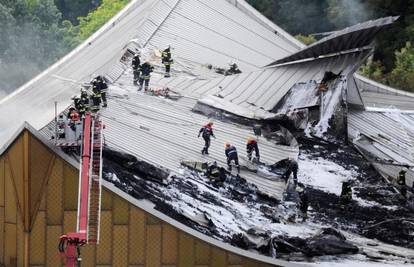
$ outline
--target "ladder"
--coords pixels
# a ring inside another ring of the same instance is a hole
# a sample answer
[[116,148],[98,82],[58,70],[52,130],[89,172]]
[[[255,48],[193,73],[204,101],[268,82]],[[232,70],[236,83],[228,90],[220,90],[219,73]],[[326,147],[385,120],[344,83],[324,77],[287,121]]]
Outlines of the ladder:
[[97,114],[92,124],[92,144],[91,153],[90,176],[91,177],[90,181],[89,206],[89,211],[88,234],[88,244],[99,244],[100,223],[101,197],[102,193],[101,189],[102,169],[102,146],[103,142],[102,135],[102,122],[100,119],[99,114]]
[[80,247],[90,244],[99,244],[101,198],[102,160],[102,152],[103,142],[102,133],[103,125],[98,113],[93,115],[86,113],[84,121],[83,129],[81,153],[79,181],[78,202],[77,227],[75,232],[60,236],[59,251],[62,257],[66,258],[66,267],[74,267],[76,263],[80,264],[81,260],[80,253]]

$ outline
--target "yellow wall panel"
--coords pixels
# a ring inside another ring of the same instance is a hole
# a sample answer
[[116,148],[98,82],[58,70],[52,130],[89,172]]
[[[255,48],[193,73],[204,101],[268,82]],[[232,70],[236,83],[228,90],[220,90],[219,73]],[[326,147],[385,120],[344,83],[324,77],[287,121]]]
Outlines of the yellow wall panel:
[[173,264],[177,263],[177,259],[178,251],[177,252],[178,244],[178,231],[173,227],[163,222],[162,227],[162,263],[165,264]]
[[47,190],[45,187],[45,189],[42,196],[39,208],[40,211],[46,211],[46,207],[47,193],[46,194]]
[[71,211],[75,211],[77,210],[78,202],[78,189],[79,173],[76,169],[71,166],[65,163],[63,171],[64,183],[64,208],[66,211],[73,210]]
[[124,225],[128,224],[129,220],[129,207],[128,202],[121,198],[117,196],[114,196],[113,201],[113,223],[116,225]]
[[4,244],[6,240],[5,241],[5,237],[4,220],[4,208],[2,207],[0,207],[0,263],[3,263],[4,261]]
[[6,172],[5,181],[5,203],[8,203],[5,207],[5,222],[10,223],[16,223],[17,221],[17,202],[16,195],[11,176],[10,167],[9,169],[9,164],[5,164],[5,174]]
[[5,245],[4,249],[5,261],[5,266],[9,267],[10,266],[17,266],[17,228],[16,224],[12,224],[6,223],[5,226]]
[[178,266],[183,267],[189,266],[193,266],[195,262],[194,243],[195,245],[194,239],[189,235],[183,232],[179,232],[179,247]]
[[203,265],[209,265],[210,262],[211,246],[206,243],[202,241],[196,240],[195,243],[195,252],[196,264]]
[[44,211],[42,211],[37,214],[35,222],[31,232],[30,241],[30,263],[36,265],[41,265],[45,264],[45,247],[46,239],[45,241],[46,235],[46,215]]
[[232,253],[227,253],[227,261],[228,265],[239,265],[243,263],[243,257],[237,255]]
[[147,225],[146,254],[146,267],[160,267],[161,265],[161,245],[162,247],[161,241],[162,243],[161,236],[162,232],[161,231],[161,225],[149,225],[148,227]]
[[64,211],[64,216],[63,231],[66,235],[66,233],[74,232],[76,231],[77,215],[77,211]]
[[216,247],[212,247],[211,256],[211,262],[212,266],[223,267],[221,266],[225,267],[227,265],[226,260],[226,252],[223,250]]
[[9,149],[8,154],[10,167],[11,169],[16,187],[18,200],[21,206],[23,203],[23,164],[23,135],[21,135],[14,143]]
[[146,218],[145,213],[141,210],[135,207],[130,207],[130,214],[129,237],[129,250],[130,248],[129,257],[129,263],[137,265],[145,263],[145,252],[146,230]]
[[107,189],[103,188],[102,193],[102,198],[101,209],[104,210],[111,210],[112,208],[112,204],[113,194],[108,191]]
[[17,231],[17,266],[22,266],[25,264],[23,263],[24,257],[24,228],[21,216],[18,216]]
[[61,259],[58,253],[57,248],[59,242],[59,238],[62,234],[62,227],[60,226],[47,226],[46,229],[46,266],[49,267],[56,267],[61,265],[62,264]]
[[55,161],[48,183],[47,188],[47,225],[61,225],[63,222],[63,191],[63,181],[62,177],[63,173],[63,163],[61,159]]
[[112,262],[112,212],[108,211],[102,211],[101,214],[100,240],[100,242],[96,249],[96,262],[97,264],[106,265],[110,265]]
[[113,266],[122,267],[128,267],[128,226],[113,226]]
[[49,166],[53,157],[52,153],[42,144],[34,137],[32,135],[29,140],[30,140],[30,164],[29,168],[30,174],[30,203],[31,207],[30,212],[32,218],[35,211],[39,206],[43,192],[43,187],[47,178]]
[[0,157],[0,207],[4,207],[5,201],[4,203],[5,193],[5,184],[4,186],[5,180],[5,162],[3,157]]
[[96,246],[94,245],[88,245],[81,248],[82,267],[94,267],[95,265],[95,254]]

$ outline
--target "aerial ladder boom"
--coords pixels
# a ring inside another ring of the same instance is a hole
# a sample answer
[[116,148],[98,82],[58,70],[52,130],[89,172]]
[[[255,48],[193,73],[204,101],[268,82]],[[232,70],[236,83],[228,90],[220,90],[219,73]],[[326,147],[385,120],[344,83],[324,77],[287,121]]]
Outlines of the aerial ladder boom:
[[80,247],[90,244],[95,244],[99,243],[100,214],[101,204],[101,189],[102,167],[102,123],[98,113],[93,116],[89,113],[86,113],[84,121],[82,140],[79,181],[78,204],[77,225],[76,232],[60,236],[59,251],[62,257],[66,258],[66,267],[75,267],[77,262],[80,267]]

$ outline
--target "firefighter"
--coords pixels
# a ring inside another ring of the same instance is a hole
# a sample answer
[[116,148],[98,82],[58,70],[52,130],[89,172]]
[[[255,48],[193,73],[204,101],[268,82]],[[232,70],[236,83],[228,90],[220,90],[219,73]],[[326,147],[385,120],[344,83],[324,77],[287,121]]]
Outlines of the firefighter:
[[164,64],[165,68],[165,73],[164,77],[168,78],[169,76],[170,78],[170,73],[171,65],[173,62],[172,58],[171,57],[171,50],[169,45],[162,53],[162,64]]
[[227,160],[228,170],[231,171],[232,169],[231,163],[233,160],[237,169],[238,175],[240,172],[240,168],[239,164],[237,151],[235,147],[229,143],[227,141],[225,144],[225,154],[227,158]]
[[93,87],[93,91],[99,91],[100,97],[102,99],[99,101],[103,103],[103,107],[107,107],[107,100],[106,95],[108,88],[108,86],[106,82],[103,77],[99,75],[94,79],[92,83]]
[[211,141],[211,137],[212,137],[216,138],[213,132],[213,127],[212,129],[213,123],[211,120],[199,130],[198,137],[202,136],[205,142],[205,144],[201,152],[203,155],[205,154],[209,155],[208,150],[210,146]]
[[247,140],[246,150],[247,152],[248,159],[249,161],[253,159],[252,158],[253,151],[255,151],[256,161],[258,162],[260,161],[260,157],[258,145],[257,141],[254,137],[250,136],[249,136]]
[[89,108],[89,97],[86,91],[82,89],[81,92],[80,101],[80,105],[78,111],[81,118],[83,118],[87,110],[88,112]]
[[285,180],[286,184],[291,174],[293,173],[294,184],[297,185],[297,181],[298,163],[292,158],[288,158],[287,163],[287,168],[285,173],[283,176]]
[[101,93],[99,85],[98,87],[98,82],[96,78],[92,80],[92,93],[90,97],[92,101],[91,111],[93,112],[97,112],[99,110],[101,101]]
[[69,115],[70,122],[69,123],[69,127],[74,131],[76,131],[76,123],[80,120],[79,113],[75,110],[77,109],[72,109]]
[[299,196],[299,200],[298,207],[302,214],[302,216],[303,222],[307,220],[308,216],[307,212],[308,210],[309,204],[308,195],[305,189],[306,188],[298,187],[297,191]]
[[404,167],[399,173],[398,177],[397,178],[397,183],[401,193],[406,199],[407,196],[406,180],[405,173],[406,175],[406,170]]
[[58,139],[65,139],[65,135],[66,121],[63,116],[64,115],[59,115],[57,122],[57,133]]
[[342,184],[342,188],[340,198],[340,205],[341,209],[343,209],[351,203],[352,197],[352,189],[349,182],[348,181],[344,181]]
[[134,75],[133,81],[134,85],[138,85],[138,82],[140,78],[140,68],[141,66],[140,57],[138,53],[136,53],[133,58],[132,61],[133,76]]
[[145,91],[147,91],[149,87],[150,77],[152,70],[153,72],[153,67],[147,60],[145,63],[141,65],[141,75],[139,79],[140,91],[143,87],[145,82]]

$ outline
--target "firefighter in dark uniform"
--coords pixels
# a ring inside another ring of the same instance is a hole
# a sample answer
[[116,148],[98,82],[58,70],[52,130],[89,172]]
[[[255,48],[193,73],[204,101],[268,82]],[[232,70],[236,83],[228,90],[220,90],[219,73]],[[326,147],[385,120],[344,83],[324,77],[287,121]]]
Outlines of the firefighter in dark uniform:
[[307,211],[308,211],[309,204],[308,195],[305,189],[306,188],[298,187],[297,191],[299,196],[299,200],[298,207],[302,214],[302,217],[303,221],[306,221],[308,217]]
[[92,82],[92,93],[90,97],[91,97],[92,103],[91,110],[92,112],[96,112],[99,110],[101,101],[101,93],[100,88],[99,88],[97,79],[95,77]]
[[203,155],[205,154],[209,155],[208,151],[211,141],[211,137],[215,137],[212,126],[213,126],[213,123],[214,122],[210,121],[199,130],[198,137],[202,136],[205,142],[205,144],[201,152]]
[[287,162],[287,168],[285,173],[283,176],[285,180],[286,184],[291,174],[293,173],[294,184],[296,185],[298,180],[297,181],[298,163],[293,158],[289,158]]
[[259,151],[258,144],[255,138],[251,136],[249,136],[247,140],[246,149],[249,162],[252,158],[253,151],[255,151],[256,161],[259,162],[260,160],[260,156]]
[[405,168],[400,171],[397,179],[397,183],[400,191],[402,195],[406,198],[407,196],[406,180],[405,173],[406,175],[406,170]]
[[145,91],[147,91],[149,87],[149,85],[151,73],[153,70],[153,66],[148,62],[146,62],[141,65],[141,75],[139,79],[140,89],[139,89],[140,91],[143,87],[145,82]]
[[226,142],[225,145],[225,154],[227,158],[227,160],[228,170],[231,171],[232,169],[231,163],[233,160],[235,164],[237,169],[237,172],[240,173],[240,168],[238,158],[238,154],[236,148],[232,145],[230,143]]
[[140,68],[141,66],[140,57],[138,53],[136,53],[133,58],[132,61],[132,65],[134,78],[133,81],[134,85],[138,85],[138,84],[140,77]]
[[351,203],[352,197],[352,189],[349,182],[348,181],[344,181],[342,184],[342,188],[340,198],[340,205],[341,209],[343,209]]
[[79,107],[78,111],[80,116],[83,118],[85,114],[89,109],[89,97],[86,91],[85,90],[81,90],[81,94],[80,98]]
[[165,68],[165,76],[163,77],[170,77],[170,73],[171,65],[173,62],[172,58],[171,57],[171,52],[170,45],[169,47],[165,49],[162,53],[162,64],[164,64]]
[[103,107],[107,107],[107,100],[106,95],[108,88],[108,86],[106,82],[103,77],[99,75],[99,76],[96,77],[96,84],[101,95],[101,99],[103,104]]

